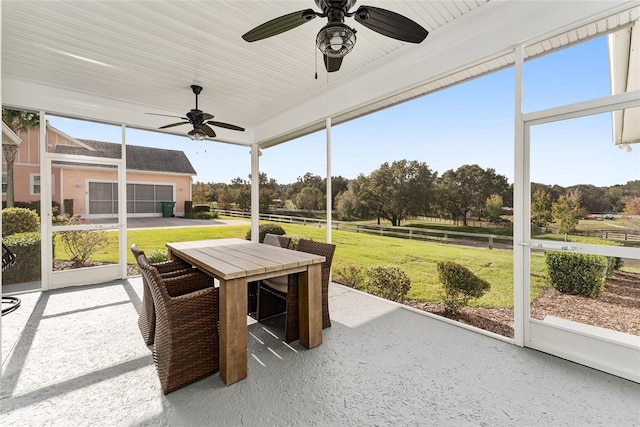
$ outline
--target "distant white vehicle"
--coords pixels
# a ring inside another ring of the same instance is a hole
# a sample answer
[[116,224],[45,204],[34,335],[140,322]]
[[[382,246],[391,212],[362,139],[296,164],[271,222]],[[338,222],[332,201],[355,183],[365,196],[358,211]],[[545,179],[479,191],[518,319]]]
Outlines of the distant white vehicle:
[[603,217],[604,220],[615,220],[615,217],[611,214],[605,214]]

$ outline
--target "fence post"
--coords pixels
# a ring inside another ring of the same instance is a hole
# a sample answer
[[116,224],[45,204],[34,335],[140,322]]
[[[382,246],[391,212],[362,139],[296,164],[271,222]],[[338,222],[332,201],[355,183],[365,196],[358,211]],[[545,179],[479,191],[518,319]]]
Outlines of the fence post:
[[493,249],[493,236],[489,236],[489,249]]

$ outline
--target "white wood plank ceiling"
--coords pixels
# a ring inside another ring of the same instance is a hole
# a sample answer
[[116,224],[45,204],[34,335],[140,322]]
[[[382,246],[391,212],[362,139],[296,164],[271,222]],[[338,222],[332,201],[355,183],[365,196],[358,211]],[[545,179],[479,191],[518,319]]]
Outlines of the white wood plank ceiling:
[[[174,119],[146,114],[153,113],[182,116],[195,105],[191,84],[204,86],[198,106],[220,121],[246,127],[246,133],[215,128],[218,141],[247,145],[258,143],[264,148],[321,128],[327,116],[338,123],[514,63],[510,51],[520,43],[528,44],[527,55],[534,56],[588,36],[590,31],[606,32],[608,25],[624,25],[626,11],[639,2],[618,0],[557,2],[476,0],[470,1],[361,1],[352,10],[363,4],[391,10],[408,17],[431,32],[420,46],[381,36],[348,17],[346,23],[357,29],[357,43],[338,72],[326,74],[314,38],[327,19],[319,18],[275,37],[247,44],[241,37],[248,30],[275,17],[316,6],[312,0],[290,1],[6,1],[2,2],[2,105],[154,130]],[[165,129],[169,133],[184,135],[190,129],[189,125]],[[317,58],[318,79],[314,79]]]

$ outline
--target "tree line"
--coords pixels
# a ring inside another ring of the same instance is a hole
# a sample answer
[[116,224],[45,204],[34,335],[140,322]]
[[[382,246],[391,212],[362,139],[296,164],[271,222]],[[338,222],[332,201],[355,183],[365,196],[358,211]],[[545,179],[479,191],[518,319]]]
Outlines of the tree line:
[[[332,207],[340,220],[384,219],[397,226],[407,219],[416,216],[434,216],[448,218],[467,226],[467,218],[496,222],[513,207],[513,184],[509,184],[507,178],[491,168],[483,168],[476,164],[460,166],[456,169],[450,169],[439,175],[424,162],[401,160],[390,163],[386,162],[368,175],[360,174],[354,180],[338,176],[332,177]],[[568,224],[580,219],[588,212],[624,212],[627,205],[640,207],[640,200],[633,202],[640,194],[640,181],[631,181],[626,184],[609,187],[598,187],[591,185],[578,185],[566,188],[556,185],[532,183],[532,224],[543,227],[563,216],[569,218]],[[326,179],[308,172],[290,184],[280,184],[262,172],[259,178],[260,189],[259,200],[261,213],[277,209],[295,209],[309,211],[327,209]],[[193,184],[193,203],[217,202],[218,208],[249,210],[251,205],[250,175],[247,181],[239,177],[228,183],[209,183],[197,182]]]

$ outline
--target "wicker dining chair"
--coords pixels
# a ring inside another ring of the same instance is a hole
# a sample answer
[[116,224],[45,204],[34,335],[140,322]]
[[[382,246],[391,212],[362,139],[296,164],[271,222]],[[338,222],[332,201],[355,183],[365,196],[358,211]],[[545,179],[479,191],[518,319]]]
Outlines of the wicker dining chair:
[[[154,304],[146,278],[142,274],[143,284],[143,294],[142,305],[139,312],[138,325],[146,345],[152,345],[154,340],[156,318]],[[150,264],[157,269],[161,277],[168,277],[177,276],[196,271],[191,265],[184,261],[180,260],[172,260],[163,262]],[[140,255],[144,255],[144,251],[139,249],[136,244],[132,244],[131,250],[137,263]],[[138,262],[139,269],[141,268]]]
[[[257,295],[259,282],[250,282],[247,284],[248,288],[248,301],[247,314],[253,318],[257,319]],[[284,248],[288,248],[292,238],[286,236],[267,233],[264,238],[262,243],[265,244]],[[279,311],[284,312],[284,304],[282,302],[283,308]]]
[[267,233],[264,238],[262,243],[267,245],[276,246],[284,248],[288,248],[292,238],[286,236]]
[[170,393],[219,371],[219,288],[207,287],[207,278],[199,274],[190,274],[162,279],[157,269],[148,263],[143,254],[138,257],[138,262],[150,288],[156,311],[156,323],[153,353],[153,358],[164,394]]
[[[286,313],[285,330],[285,342],[291,342],[299,339],[299,307],[298,274],[292,274],[287,276],[278,277],[261,281],[258,287],[258,296],[257,319],[259,321],[282,313],[282,303],[283,299]],[[322,294],[322,315],[323,329],[331,327],[328,302],[328,290],[332,260],[336,246],[331,244],[300,239],[295,250],[324,256],[325,260],[321,266]]]

